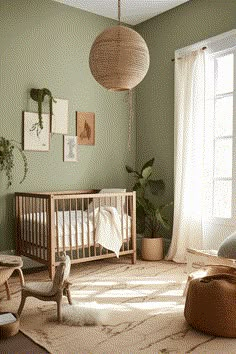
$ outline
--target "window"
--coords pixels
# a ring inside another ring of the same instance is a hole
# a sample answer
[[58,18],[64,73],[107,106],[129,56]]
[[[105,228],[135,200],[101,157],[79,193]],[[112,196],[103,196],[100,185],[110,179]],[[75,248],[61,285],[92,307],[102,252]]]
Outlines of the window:
[[206,209],[208,217],[224,222],[227,220],[231,222],[236,220],[236,205],[234,201],[236,198],[236,114],[235,110],[236,102],[236,47],[230,49],[206,55],[206,119],[205,142],[205,148],[206,154],[205,159],[206,181]]

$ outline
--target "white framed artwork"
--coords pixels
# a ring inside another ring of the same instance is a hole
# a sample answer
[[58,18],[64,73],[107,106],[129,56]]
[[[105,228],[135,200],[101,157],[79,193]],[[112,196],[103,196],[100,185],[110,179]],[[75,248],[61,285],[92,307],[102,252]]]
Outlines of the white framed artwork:
[[45,151],[45,152],[49,151],[50,143],[50,118],[49,114],[42,113],[42,130],[39,126],[39,118],[38,113],[28,112],[23,112],[23,145],[25,151]]
[[56,104],[54,101],[52,104],[52,113],[53,111],[52,120],[52,133],[61,134],[68,134],[68,100],[64,99],[55,98]]
[[64,152],[63,154],[65,163],[66,162],[77,162],[78,158],[77,147],[78,149],[77,142],[77,136],[74,136],[64,135]]

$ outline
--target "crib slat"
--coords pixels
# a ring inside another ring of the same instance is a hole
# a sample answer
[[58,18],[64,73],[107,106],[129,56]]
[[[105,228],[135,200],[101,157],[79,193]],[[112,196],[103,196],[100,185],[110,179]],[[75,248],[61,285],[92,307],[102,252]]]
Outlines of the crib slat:
[[55,246],[56,248],[54,231],[55,229],[55,205],[54,196],[52,195],[48,198],[43,200],[46,202],[47,216],[46,222],[47,228],[47,257],[49,268],[49,275],[51,279],[54,277],[55,271]]
[[58,256],[60,251],[59,244],[59,232],[58,221],[59,223],[58,216],[58,205],[59,201],[57,200],[55,200],[55,205],[56,221],[55,219],[56,223],[56,238],[57,252]]
[[38,239],[36,231],[36,227],[37,225],[35,221],[36,205],[36,198],[34,197],[32,197],[32,223],[33,237],[35,244],[35,256],[37,257],[39,256],[38,251],[39,250],[38,245]]
[[73,259],[72,241],[72,225],[71,210],[71,198],[69,201],[69,234],[70,250],[70,258]]
[[136,262],[137,253],[136,252],[136,195],[134,192],[133,197],[131,200],[130,206],[131,208],[131,218],[132,216],[131,224],[131,228],[132,246],[133,253],[132,258],[132,263],[135,264]]
[[42,198],[40,201],[40,213],[41,221],[40,219],[41,230],[40,237],[43,238],[43,256],[45,261],[47,258],[46,249],[47,251],[47,241],[46,236],[47,228],[45,226],[45,212],[49,213],[49,211],[46,204],[46,211],[45,208],[45,202]]
[[63,250],[65,253],[65,201],[63,198],[62,205],[62,211],[63,227],[62,235],[63,239]]
[[89,203],[89,199],[87,199],[87,237],[88,251],[89,257],[91,257],[91,253],[90,242],[90,231],[89,216],[89,209],[88,207]]
[[35,255],[35,242],[34,235],[33,224],[34,226],[33,219],[33,198],[29,198],[29,229],[32,247],[32,254]]
[[76,254],[77,258],[79,258],[79,254],[78,241],[78,214],[77,216],[78,210],[78,206],[77,199],[75,199],[75,229],[76,245]]
[[18,237],[17,236],[16,243],[16,252],[19,256],[21,247],[20,248],[21,234],[19,228],[20,223],[19,220],[20,212],[19,201],[19,197],[16,197],[15,200],[15,221],[16,219],[15,228],[15,232]]
[[35,220],[35,230],[36,240],[38,247],[38,252],[37,256],[40,258],[42,258],[41,251],[41,239],[39,235],[38,228],[39,224],[38,211],[39,213],[38,206],[38,200],[39,199],[35,198],[35,216],[34,214]]
[[96,237],[95,222],[95,206],[94,201],[93,199],[92,204],[93,212],[92,210],[93,216],[93,237],[94,251],[94,255],[95,257],[97,252],[96,247]]
[[30,237],[29,232],[29,222],[28,218],[29,218],[28,212],[28,208],[29,204],[28,198],[27,196],[25,200],[26,216],[26,222],[25,227],[26,233],[26,237],[28,244],[28,252],[31,253]]
[[127,247],[128,251],[130,248],[129,233],[131,238],[131,224],[129,229],[129,198],[131,197],[125,197],[125,201],[126,213],[125,211],[126,217],[126,231]]
[[81,208],[82,210],[81,211],[82,215],[81,213],[82,223],[82,256],[84,259],[85,255],[84,240],[84,199],[82,199]]
[[[100,214],[101,208],[101,200],[99,197],[99,205],[98,209],[99,207],[98,211]],[[101,256],[102,254],[102,247],[103,246],[99,245],[99,250]]]
[[122,242],[122,251],[124,251],[124,217],[123,202],[122,204],[123,200],[123,197],[121,196],[122,197],[118,197],[116,198],[120,198],[121,212],[121,226]]
[[[105,205],[107,205],[107,199],[109,200],[109,204],[111,207],[111,203],[112,197],[107,197],[109,198],[105,197]],[[109,252],[107,248],[106,250],[106,254],[110,253]]]
[[28,220],[28,216],[27,211],[28,213],[27,206],[27,198],[24,198],[24,205],[25,213],[24,224],[25,238],[27,242],[27,252],[29,252],[29,246],[28,231],[28,224],[27,226]]

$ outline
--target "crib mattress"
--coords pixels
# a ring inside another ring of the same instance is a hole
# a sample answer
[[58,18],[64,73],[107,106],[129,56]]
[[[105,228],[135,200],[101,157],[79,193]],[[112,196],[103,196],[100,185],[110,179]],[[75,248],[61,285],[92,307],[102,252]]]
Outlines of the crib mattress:
[[[92,245],[96,242],[95,237],[96,225],[96,221],[92,212],[78,210],[76,211],[61,211],[55,212],[55,223],[56,247],[62,248],[66,247],[78,247]],[[23,217],[25,226],[31,234],[34,243],[35,242],[38,237],[38,244],[44,244],[47,226],[48,225],[47,214],[42,212],[42,213],[25,214]],[[123,241],[127,241],[131,236],[131,217],[124,213],[121,222],[121,233]],[[24,239],[27,240],[26,234]]]

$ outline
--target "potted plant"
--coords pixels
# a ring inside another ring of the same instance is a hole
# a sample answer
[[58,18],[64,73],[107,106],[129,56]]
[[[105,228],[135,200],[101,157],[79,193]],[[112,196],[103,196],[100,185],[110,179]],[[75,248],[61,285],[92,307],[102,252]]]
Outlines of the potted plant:
[[142,240],[142,248],[141,250],[142,258],[146,260],[159,260],[163,258],[163,238],[159,232],[161,227],[168,229],[171,227],[165,214],[165,209],[172,205],[172,202],[165,205],[156,206],[156,204],[148,198],[147,193],[157,196],[165,187],[163,180],[157,180],[151,179],[153,168],[154,158],[153,158],[143,165],[140,172],[134,170],[128,166],[126,166],[127,172],[133,174],[136,180],[133,189],[136,193],[137,199],[136,209],[137,219],[137,232],[144,234],[144,238]]
[[23,160],[24,166],[24,174],[22,180],[19,182],[22,183],[25,179],[27,174],[28,168],[27,158],[26,157],[20,145],[22,145],[21,144],[13,140],[8,140],[3,137],[0,137],[0,171],[5,171],[8,181],[8,186],[9,188],[12,184],[12,180],[13,178],[12,173],[14,166],[14,155],[13,153],[15,146],[20,153]]

